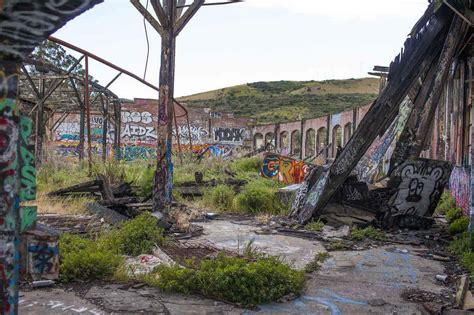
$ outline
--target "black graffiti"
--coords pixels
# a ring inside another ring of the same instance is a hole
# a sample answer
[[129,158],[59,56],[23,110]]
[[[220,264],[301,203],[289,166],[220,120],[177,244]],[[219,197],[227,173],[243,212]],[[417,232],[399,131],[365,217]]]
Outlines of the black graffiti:
[[103,2],[103,0],[64,0],[60,1],[56,0],[11,0],[6,3],[3,12],[0,16],[0,54],[12,56],[16,58],[23,58],[51,34],[64,25],[69,20],[94,6],[99,3]]
[[215,141],[230,142],[241,142],[244,140],[245,136],[245,129],[243,128],[215,128],[214,133]]

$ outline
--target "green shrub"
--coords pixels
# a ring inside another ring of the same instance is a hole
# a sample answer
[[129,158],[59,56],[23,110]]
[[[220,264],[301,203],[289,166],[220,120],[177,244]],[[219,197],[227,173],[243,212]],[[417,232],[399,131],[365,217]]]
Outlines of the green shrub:
[[60,281],[65,283],[79,280],[86,281],[90,281],[112,277],[116,269],[122,262],[123,258],[119,255],[110,250],[99,248],[98,243],[91,240],[68,234],[65,234],[60,237],[59,245],[60,257]]
[[254,214],[259,213],[263,213],[278,214],[282,213],[284,208],[276,193],[276,189],[266,186],[262,185],[258,181],[247,184],[242,191],[235,199],[235,205],[236,209],[242,212]]
[[144,281],[151,285],[157,286],[163,290],[181,293],[193,293],[216,299],[239,304],[246,307],[252,307],[264,303],[272,301],[291,293],[298,294],[303,289],[304,281],[304,273],[293,269],[276,258],[268,257],[250,261],[242,258],[228,257],[221,253],[215,260],[204,260],[197,264],[194,269],[189,269],[178,266],[158,266],[153,273],[143,278]]
[[448,210],[445,217],[449,224],[453,223],[456,220],[462,217],[463,215],[463,210],[460,208],[454,207],[456,208],[450,208],[452,209]]
[[323,222],[318,219],[317,221],[313,221],[305,225],[304,229],[310,231],[319,232],[323,230],[324,226],[325,226]]
[[435,212],[441,214],[445,214],[451,209],[456,207],[456,203],[454,198],[453,198],[449,192],[445,191],[444,191],[439,202]]
[[158,219],[147,212],[134,219],[126,222],[118,229],[110,232],[100,239],[101,247],[124,255],[137,256],[141,254],[151,254],[155,245],[160,244],[164,241],[163,232],[160,228],[157,227]]
[[385,236],[384,232],[371,226],[370,226],[363,229],[358,229],[357,227],[352,230],[351,233],[352,238],[359,241],[365,239],[365,238],[369,238],[377,240],[384,240]]
[[463,254],[461,260],[461,264],[467,269],[468,269],[471,274],[474,274],[474,252],[467,252]]
[[214,188],[205,194],[204,199],[206,205],[220,210],[226,210],[228,211],[232,209],[233,204],[233,200],[235,196],[234,190],[230,187],[226,185],[219,185]]
[[467,231],[469,224],[469,217],[464,216],[460,218],[451,223],[449,227],[449,232],[451,235],[455,235]]

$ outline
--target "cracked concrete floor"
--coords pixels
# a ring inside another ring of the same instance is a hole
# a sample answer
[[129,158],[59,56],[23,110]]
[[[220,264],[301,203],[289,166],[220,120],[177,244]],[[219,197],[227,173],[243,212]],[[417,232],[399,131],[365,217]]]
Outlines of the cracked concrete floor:
[[[239,309],[223,303],[199,297],[165,294],[156,289],[149,288],[121,290],[119,285],[107,285],[92,287],[83,299],[61,289],[44,289],[25,292],[21,299],[20,314],[137,314],[141,313],[154,314],[335,314],[423,314],[420,304],[404,302],[399,296],[404,288],[415,288],[439,294],[446,287],[435,280],[435,276],[444,272],[441,263],[414,255],[412,250],[424,247],[398,246],[385,246],[362,251],[351,251],[331,252],[331,256],[319,271],[310,275],[302,296],[290,302],[261,305],[259,311]],[[296,267],[303,267],[317,252],[325,251],[322,243],[288,236],[278,235],[258,234],[259,228],[241,222],[235,223],[219,220],[202,223],[205,234],[198,239],[211,241],[220,247],[234,249],[253,238],[255,246],[272,254],[282,255],[289,261],[294,260]]]

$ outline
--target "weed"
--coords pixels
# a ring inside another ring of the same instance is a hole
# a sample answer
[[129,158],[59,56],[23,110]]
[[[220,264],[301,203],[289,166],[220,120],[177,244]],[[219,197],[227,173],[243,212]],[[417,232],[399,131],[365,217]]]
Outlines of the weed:
[[233,204],[233,200],[235,196],[234,190],[230,187],[226,185],[219,185],[207,192],[204,196],[204,200],[206,205],[213,208],[220,210],[226,210],[228,211],[232,209]]
[[291,268],[277,259],[269,257],[258,259],[254,261],[249,261],[243,258],[227,257],[221,252],[215,260],[203,260],[192,269],[178,266],[159,266],[150,274],[142,278],[147,284],[159,287],[163,290],[187,294],[193,293],[216,299],[239,304],[246,307],[253,307],[260,304],[272,301],[291,293],[298,294],[303,289],[304,281],[304,273]]
[[124,258],[110,250],[99,248],[98,244],[92,240],[82,238],[78,236],[68,234],[64,234],[60,238],[59,244],[61,268],[60,277],[60,282],[70,282],[78,280],[87,281],[112,277],[116,269],[121,263]]
[[474,252],[465,252],[462,256],[461,260],[461,264],[466,268],[468,269],[471,274],[474,274]]
[[453,198],[449,192],[445,191],[444,191],[439,202],[435,212],[441,214],[445,214],[451,209],[456,207],[455,199]]
[[317,253],[312,261],[308,263],[305,267],[305,272],[307,273],[311,273],[316,271],[320,269],[321,268],[321,264],[323,264],[325,260],[327,260],[330,256],[330,254],[326,252],[322,252],[324,253]]
[[459,234],[455,236],[453,241],[449,244],[449,249],[457,255],[461,255],[466,252],[470,252],[474,250],[474,236],[472,232],[470,232],[466,231],[465,233]]
[[234,164],[234,168],[239,172],[259,172],[263,162],[261,158],[256,157],[252,157],[254,158],[244,158],[236,160],[233,164]]
[[458,219],[457,219],[450,224],[449,229],[449,233],[452,235],[454,235],[462,233],[468,229],[470,219],[469,218],[469,217],[464,216]]
[[344,242],[339,240],[334,240],[336,241],[330,241],[326,248],[329,251],[336,251],[345,250],[349,248]]
[[453,223],[456,220],[462,217],[463,215],[463,210],[460,208],[456,207],[454,208],[450,208],[452,209],[448,210],[445,216],[449,224]]
[[324,227],[324,223],[318,219],[317,221],[313,221],[305,225],[305,230],[311,231],[318,232],[322,231]]
[[360,241],[366,238],[370,238],[376,240],[384,240],[385,236],[384,232],[371,226],[370,226],[363,229],[359,229],[356,227],[351,231],[351,235],[354,240]]
[[164,240],[162,230],[157,227],[158,219],[149,213],[147,212],[131,220],[126,222],[118,229],[110,232],[100,239],[101,246],[108,250],[111,250],[118,253],[133,256],[137,256],[141,254],[151,254],[154,248],[157,244],[161,244]]

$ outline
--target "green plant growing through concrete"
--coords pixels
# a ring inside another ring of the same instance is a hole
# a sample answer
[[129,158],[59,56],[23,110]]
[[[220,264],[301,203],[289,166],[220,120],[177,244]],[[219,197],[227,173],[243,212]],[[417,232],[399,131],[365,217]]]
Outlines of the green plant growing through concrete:
[[452,235],[454,235],[462,233],[468,230],[469,222],[470,221],[469,217],[464,216],[462,217],[457,219],[450,224],[449,229],[449,233]]
[[362,229],[360,229],[356,227],[351,231],[351,235],[352,239],[359,241],[363,240],[367,238],[373,239],[376,240],[384,240],[385,238],[385,233],[381,230],[375,228],[371,226]]
[[198,294],[215,299],[238,304],[245,307],[253,307],[260,304],[273,301],[291,293],[298,294],[302,291],[304,284],[304,272],[294,270],[288,265],[283,263],[277,258],[268,257],[251,260],[235,257],[227,257],[221,252],[214,260],[203,260],[198,263],[194,263],[194,268],[185,268],[177,265],[171,266],[159,266],[150,274],[141,277],[141,280],[150,285],[156,286],[165,291],[189,294]]
[[474,274],[474,232],[470,231],[466,231],[461,234],[456,235],[452,241],[449,246],[450,251],[457,255],[459,257],[461,265],[468,269],[472,277]]
[[113,251],[117,253],[132,256],[137,256],[141,254],[151,254],[155,246],[163,243],[164,239],[162,229],[158,228],[158,219],[148,212],[145,212],[134,219],[126,222],[118,229],[110,231],[100,238],[99,242],[103,248]]
[[321,232],[323,229],[325,225],[319,218],[317,221],[313,221],[305,225],[304,229],[308,231],[319,232]]
[[305,272],[307,273],[311,273],[319,270],[324,262],[330,257],[331,257],[329,253],[325,252],[321,253],[316,253],[314,259],[305,266]]

